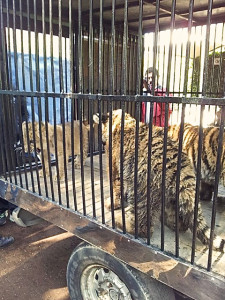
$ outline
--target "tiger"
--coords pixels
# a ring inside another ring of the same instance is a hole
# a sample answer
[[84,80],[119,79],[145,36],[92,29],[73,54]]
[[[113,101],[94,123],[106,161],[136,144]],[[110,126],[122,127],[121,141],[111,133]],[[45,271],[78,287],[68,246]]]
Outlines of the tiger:
[[[153,126],[152,133],[151,170],[148,182],[147,180],[148,168],[149,164],[148,149],[149,127],[144,123],[139,122],[138,149],[137,182],[137,201],[135,201],[134,183],[135,169],[135,150],[136,120],[127,113],[124,113],[124,130],[123,153],[123,169],[124,191],[126,231],[134,236],[135,232],[135,203],[137,207],[138,236],[146,238],[148,233],[148,220],[150,220],[150,234],[154,234],[154,225],[161,220],[162,179],[164,128]],[[179,230],[184,232],[189,228],[193,233],[194,223],[195,191],[196,176],[187,155],[182,152],[180,176],[179,197],[179,219],[178,226]],[[102,140],[105,145],[107,156],[109,156],[109,136],[112,136],[112,179],[114,199],[114,210],[121,208],[120,181],[120,159],[121,137],[121,119],[122,109],[112,111],[112,133],[109,135],[109,114],[103,115],[101,119],[102,129]],[[166,172],[165,189],[165,223],[170,229],[175,230],[176,192],[177,161],[178,153],[178,143],[168,137],[167,142]],[[201,209],[200,201],[198,205],[197,227],[196,236],[204,245],[209,245],[210,237],[210,229],[207,225]],[[225,240],[214,234],[213,247],[215,250],[223,252],[224,248]],[[115,222],[117,227],[122,229],[123,225],[121,215],[115,213]],[[149,208],[147,211],[147,196],[148,184],[151,192]],[[99,115],[95,114],[93,117],[95,123],[99,124]],[[109,210],[110,206],[107,202],[107,207]]]
[[[35,121],[34,123],[30,122],[23,122],[22,125],[24,152],[33,152],[36,144],[36,149],[42,161],[42,154],[44,158],[45,173],[48,177],[49,174],[48,159],[48,154],[46,132],[46,125],[48,128],[48,133],[49,151],[51,154],[55,154],[56,147],[55,146],[55,134],[54,125],[47,122],[42,122],[40,123]],[[59,179],[62,180],[64,179],[64,149],[66,157],[65,158],[68,164],[69,157],[72,153],[71,140],[71,122],[65,122],[65,147],[63,141],[63,128],[62,124],[56,126],[57,148],[58,163],[59,175]],[[74,155],[76,155],[74,163],[75,168],[81,168],[80,149],[80,121],[74,121],[73,125],[74,135]],[[82,124],[82,129],[83,151],[83,162],[84,164],[88,154],[88,139],[89,125]],[[43,175],[43,167],[38,174],[42,177]],[[57,180],[57,175],[55,175],[54,180]],[[42,140],[42,147],[41,144],[41,138]],[[28,142],[30,143],[28,147]]]
[[[210,201],[214,190],[216,167],[217,155],[218,149],[219,127],[214,126],[210,126],[203,129],[202,149],[201,158],[201,176],[200,195],[200,199],[204,201]],[[184,123],[183,142],[182,149],[188,156],[194,169],[195,173],[197,173],[197,160],[198,154],[199,132],[199,126],[195,126],[188,123]],[[221,171],[219,181],[221,185],[225,186],[225,137],[223,139],[222,157],[221,166]],[[168,135],[173,139],[177,141],[179,140],[180,125],[170,125],[168,131]]]

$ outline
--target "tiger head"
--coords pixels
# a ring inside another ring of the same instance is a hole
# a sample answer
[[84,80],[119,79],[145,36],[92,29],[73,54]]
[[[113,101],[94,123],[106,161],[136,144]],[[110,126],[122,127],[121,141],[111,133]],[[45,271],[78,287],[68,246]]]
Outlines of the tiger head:
[[[110,118],[110,113],[104,114],[101,117],[101,121],[100,121],[98,113],[93,116],[93,119],[94,123],[99,124],[101,123],[102,125],[102,140],[103,144],[106,144],[109,138],[110,130],[110,125],[112,122],[111,129],[112,134],[113,134],[115,130],[119,129],[119,131],[121,127],[122,115],[122,109],[113,110]],[[124,113],[124,125],[126,125],[128,124],[132,126],[136,124],[136,120],[130,115],[128,113]],[[111,117],[111,121],[110,120]]]

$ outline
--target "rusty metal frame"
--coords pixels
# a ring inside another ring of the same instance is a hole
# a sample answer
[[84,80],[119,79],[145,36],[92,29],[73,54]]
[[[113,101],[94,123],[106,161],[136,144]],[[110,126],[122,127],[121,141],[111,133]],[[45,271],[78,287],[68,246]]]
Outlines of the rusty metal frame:
[[10,202],[54,224],[59,227],[72,233],[78,237],[100,248],[133,267],[169,286],[181,292],[190,297],[198,299],[210,299],[219,300],[224,298],[225,288],[223,279],[210,272],[207,272],[170,256],[158,251],[151,246],[143,245],[140,240],[134,240],[131,236],[122,234],[113,230],[106,226],[97,224],[94,220],[82,215],[67,208],[56,204],[43,197],[34,194],[7,182],[1,179],[0,182],[0,196]]

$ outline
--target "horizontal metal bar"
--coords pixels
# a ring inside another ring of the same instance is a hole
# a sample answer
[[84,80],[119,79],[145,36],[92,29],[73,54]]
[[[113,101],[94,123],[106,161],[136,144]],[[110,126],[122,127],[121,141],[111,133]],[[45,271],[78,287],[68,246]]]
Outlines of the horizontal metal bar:
[[203,105],[216,105],[225,106],[225,98],[220,98],[200,97],[202,98],[194,97],[189,97],[191,98],[183,97],[162,96],[128,95],[106,95],[92,94],[70,93],[62,93],[40,92],[28,92],[20,91],[4,90],[0,90],[0,95],[11,95],[15,96],[34,97],[46,97],[59,98],[80,99],[84,99],[94,101],[98,100],[107,101],[116,101],[139,102],[153,102],[174,103],[178,103]]

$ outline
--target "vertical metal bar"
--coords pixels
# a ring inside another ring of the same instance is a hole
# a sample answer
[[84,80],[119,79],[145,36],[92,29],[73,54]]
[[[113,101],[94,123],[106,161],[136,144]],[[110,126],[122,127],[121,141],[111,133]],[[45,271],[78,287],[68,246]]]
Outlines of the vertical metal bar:
[[[102,87],[101,94],[104,94],[105,82],[105,55],[106,57],[105,50],[106,52],[105,47],[106,49],[105,44],[105,38],[106,34],[102,26],[102,76],[101,74],[102,82]],[[103,105],[102,110],[103,108],[103,114],[104,112],[104,102],[102,103]],[[103,17],[103,12],[102,14],[102,19]]]
[[[193,14],[194,0],[190,0],[189,4],[189,8],[188,29],[188,39],[186,47],[186,53],[185,70],[184,77],[183,96],[185,96],[186,98],[187,93],[188,79],[189,63],[190,55],[190,51],[191,41],[190,41],[192,25],[193,18]],[[201,162],[202,132],[202,127],[201,129],[202,124],[200,124],[199,140],[198,157],[198,166],[200,169],[197,169],[196,188],[195,210],[195,214],[197,218],[198,208],[198,203],[199,189],[200,179],[201,166]],[[194,260],[195,247],[195,243],[196,233],[195,231],[195,236],[193,233],[192,248],[192,255],[191,260]],[[176,212],[176,234],[178,233],[179,229],[177,228],[179,225],[179,218],[177,210]],[[177,245],[176,246],[176,255],[179,255],[179,249]],[[179,198],[177,198],[176,208],[180,207],[179,206]],[[201,111],[201,114],[200,119],[201,121],[203,111]],[[181,139],[179,142],[179,147],[181,143]],[[182,135],[182,132],[180,132],[180,135]],[[182,122],[182,126],[184,125]],[[196,227],[196,222],[195,225]]]
[[[75,84],[74,79],[74,37],[73,24],[72,17],[73,19],[72,4],[72,0],[69,0],[69,30],[70,50],[70,88],[72,93],[74,93]],[[74,152],[74,116],[75,112],[74,107],[75,103],[75,99],[71,98],[71,142],[72,168],[72,175],[73,195],[74,209],[77,210],[77,202],[76,193],[75,179]]]
[[[4,161],[3,164],[3,171],[5,168],[5,172],[8,171],[9,178],[10,182],[12,182],[10,162],[9,154],[6,143],[8,143],[8,138],[6,141],[5,128],[6,130],[4,103],[5,105],[6,98],[3,94],[1,97],[1,108],[3,113],[2,114],[1,122],[2,128],[1,132],[2,140],[2,146],[1,144],[2,150],[2,156]],[[0,80],[0,89],[4,89],[2,88],[8,89],[9,85],[7,73],[7,57],[6,53],[7,49],[6,40],[6,35],[3,20],[3,12],[2,1],[0,1],[0,16],[1,32],[2,56],[3,64],[1,68],[1,76],[4,76],[4,81],[6,86],[3,86],[3,80]],[[7,175],[5,175],[6,180],[7,179]]]
[[[24,100],[22,97],[23,103],[23,105],[21,99],[21,97],[19,97],[19,130],[19,138],[21,142],[22,148],[22,160],[24,168],[25,177],[26,187],[27,191],[29,189],[28,186],[28,182],[27,173],[25,157],[24,144],[23,142],[25,137],[23,137],[22,125],[23,121],[25,122],[24,118],[26,118],[27,111],[26,98]],[[22,110],[22,105],[25,109],[25,114],[26,115],[22,116],[21,108]]]
[[[82,93],[83,93],[83,65],[82,44],[82,1],[80,0],[78,0],[78,49],[77,58],[76,58],[78,61],[78,74],[79,92]],[[79,101],[81,101],[80,98]]]
[[[106,79],[106,94],[110,94],[109,89],[110,88],[109,83],[110,85],[109,81],[109,77],[110,65],[110,32],[107,32],[107,50],[106,65],[106,77],[105,75]],[[108,111],[108,102],[107,104],[107,113]]]
[[179,82],[179,95],[180,97],[181,90],[181,86],[182,72],[183,58],[183,42],[181,45],[181,51],[180,58],[181,56],[180,62],[181,60],[180,67]]
[[45,2],[46,1],[42,0],[42,25],[43,41],[43,48],[44,64],[44,88],[47,93],[48,91],[48,80],[47,67],[47,63],[46,46],[46,34],[45,17]]
[[[60,206],[62,203],[61,191],[60,182],[59,169],[58,152],[58,146],[57,135],[58,137],[57,130],[57,126],[56,109],[56,98],[54,98],[53,101],[53,108],[54,126],[54,136],[55,152],[56,166],[57,184],[58,193],[59,201]],[[52,86],[55,87],[55,85]]]
[[148,127],[149,125],[148,140],[148,162],[147,181],[147,244],[150,245],[151,231],[151,217],[150,219],[151,213],[151,191],[150,187],[151,169],[151,163],[152,145],[152,139],[153,121],[153,107],[154,103],[152,102],[150,102],[150,113],[149,122]]
[[173,32],[175,25],[175,16],[176,0],[172,0],[171,15],[170,35],[170,40],[169,49],[168,60],[167,77],[166,90],[166,94],[169,95],[170,83],[171,67],[172,59],[171,61],[172,56],[173,44]]
[[89,63],[88,67],[89,75],[89,93],[92,94],[93,92],[93,87],[94,83],[93,81],[94,69],[94,65],[93,56],[94,52],[93,47],[94,49],[93,42],[94,42],[93,39],[93,0],[89,0],[89,36]]
[[74,92],[74,87],[75,89],[74,82],[74,38],[73,19],[72,4],[72,0],[69,0],[69,32],[70,50],[70,89],[73,94]]
[[[99,14],[100,12],[99,27],[99,66],[98,70],[99,72],[98,93],[102,94],[103,86],[103,0],[100,0],[100,8]],[[102,152],[102,139],[101,134],[102,134],[100,126],[99,127],[99,134],[98,138],[99,148],[99,156],[100,176],[100,182],[101,198],[102,218],[102,222],[104,225],[105,221],[105,217],[104,200],[103,177],[103,173]],[[99,97],[98,101],[99,113],[100,117],[102,114],[102,110],[103,104],[101,99]]]
[[[112,113],[113,105],[112,101],[109,101],[109,147],[108,151],[109,167],[109,176],[110,192],[111,208],[112,228],[115,228],[115,224],[114,203],[113,188],[113,184],[112,163]],[[115,91],[115,4],[116,0],[112,0],[112,9],[111,30],[111,41],[110,62],[110,93],[113,95]]]
[[165,105],[165,119],[164,130],[163,149],[163,160],[162,179],[162,187],[161,212],[161,248],[162,252],[164,250],[165,234],[165,210],[165,206],[166,182],[166,171],[167,151],[167,146],[168,126],[168,118],[169,104],[167,103],[162,103],[162,105]]
[[[78,0],[78,26],[77,47],[77,51],[78,69],[78,89],[79,93],[83,93],[83,43],[82,22],[82,1]],[[78,98],[78,114],[80,121],[80,149],[81,169],[81,174],[82,192],[83,210],[83,214],[86,215],[86,210],[85,193],[84,184],[83,155],[83,151],[82,147],[83,143],[82,138],[82,123],[83,103],[83,98],[79,97],[81,98]]]
[[6,138],[8,141],[8,149],[5,151],[8,151],[10,154],[10,159],[11,163],[10,163],[12,170],[11,168],[12,173],[13,171],[15,184],[17,184],[16,167],[16,161],[14,149],[14,145],[16,137],[15,136],[15,119],[13,116],[13,112],[12,107],[13,99],[10,95],[9,98],[7,95],[5,102],[5,106],[4,115],[5,113]]
[[100,0],[100,12],[99,29],[99,66],[98,70],[99,72],[99,77],[98,90],[100,94],[102,93],[103,79],[103,22],[103,0]]
[[28,40],[29,56],[29,69],[30,85],[30,90],[33,91],[33,71],[32,73],[33,69],[32,64],[31,47],[31,38],[30,21],[30,2],[31,1],[27,0],[27,24],[28,36]]
[[[8,149],[7,151],[11,154],[9,157],[10,161],[8,165],[8,167],[12,173],[13,171],[15,184],[17,184],[16,169],[16,165],[14,153],[14,148],[13,144],[14,144],[15,129],[13,125],[13,121],[11,107],[11,101],[14,101],[13,100],[12,96],[6,96],[6,101],[4,104],[6,117],[5,115],[5,125],[6,127],[5,132],[7,135],[7,139],[9,144]],[[11,46],[10,27],[9,4],[8,0],[6,1],[7,17],[7,27],[8,35],[7,33],[8,45],[8,50],[7,48],[8,56],[8,68],[7,68],[9,75],[9,85],[10,89],[14,89],[13,84],[12,66],[11,53]],[[18,77],[16,74],[18,75],[17,68],[17,53],[16,49],[12,49],[14,50],[14,64],[15,70],[16,85],[16,89],[18,89]],[[16,43],[14,42],[15,38],[14,33],[13,31],[13,45],[14,47]],[[13,14],[13,25],[15,24],[15,20],[14,18],[15,14]],[[6,144],[6,139],[5,142]]]
[[221,111],[220,124],[218,140],[217,158],[216,163],[216,170],[215,179],[214,192],[213,201],[211,223],[210,239],[209,248],[208,261],[207,270],[211,272],[212,263],[212,259],[213,243],[215,232],[216,209],[217,199],[218,189],[219,177],[220,179],[221,165],[222,165],[221,161],[223,150],[224,127],[225,121],[224,123],[225,117],[225,106],[223,106]]
[[112,101],[110,101],[109,104],[109,147],[108,151],[109,159],[109,172],[110,188],[110,192],[111,208],[112,226],[112,228],[115,228],[115,221],[114,204],[113,186],[113,182],[112,165]]
[[40,91],[40,78],[39,61],[39,39],[37,25],[37,5],[36,1],[38,0],[34,0],[34,24],[35,42],[35,60],[36,78],[36,90],[39,91]]
[[[61,204],[61,192],[59,174],[58,154],[57,139],[57,128],[56,109],[56,100],[57,100],[54,96],[53,101],[53,116],[54,122],[53,120],[54,126],[54,140],[55,150],[56,170],[57,188],[58,192],[59,204]],[[55,80],[54,69],[53,50],[53,28],[52,9],[52,0],[49,0],[49,22],[50,42],[50,47],[51,67],[51,76],[52,88],[52,92],[55,93]]]
[[8,46],[7,44],[8,48],[7,50],[8,54],[8,69],[9,81],[9,85],[10,89],[13,89],[12,84],[12,70],[11,53],[11,42],[10,35],[9,14],[9,2],[10,1],[6,0],[7,20],[7,38]]
[[[48,197],[48,189],[46,173],[46,164],[44,150],[45,152],[43,145],[43,141],[42,124],[43,126],[42,119],[42,112],[41,101],[42,101],[40,97],[38,97],[38,106],[39,126],[39,130],[41,153],[41,159],[43,175],[44,179],[45,192],[47,199]],[[38,181],[40,186],[39,178],[38,176]],[[36,153],[36,150],[35,151]]]
[[[52,200],[55,201],[52,172],[51,163],[50,147],[49,142],[49,132],[48,128],[49,116],[49,106],[48,97],[45,97],[45,126],[45,132],[46,136],[47,148],[48,166],[45,166],[49,168],[50,182],[50,186],[51,190]],[[45,16],[45,2],[46,1],[42,0],[42,24],[43,40],[44,68],[44,86],[45,92],[48,92],[48,83],[47,64],[46,45],[46,35]]]
[[223,50],[222,52],[223,48],[224,41],[223,43],[224,37],[224,26],[225,24],[223,23],[222,31],[221,38],[222,36],[220,51],[220,60],[219,71],[217,83],[217,95],[219,95],[219,97],[222,97],[222,95],[220,95],[220,91],[219,88],[221,83],[221,79],[222,65],[222,60],[223,62],[222,58]]
[[[65,110],[64,103],[65,99],[63,98],[64,99],[60,99],[60,111],[62,123],[63,144],[63,148],[64,166],[64,175],[66,194],[66,204],[68,209],[70,207],[69,198],[68,181],[68,176],[67,167],[69,155],[67,145],[66,136],[66,132],[65,127],[66,129],[65,118]],[[60,175],[62,175],[61,173]]]
[[[64,49],[65,53],[64,62],[64,66],[65,82],[65,92],[68,93],[68,75],[67,77],[68,73],[67,60],[67,38],[63,37],[65,38],[63,38],[65,47]],[[66,120],[68,123],[69,119],[69,113],[68,109],[69,109],[68,103],[69,99],[67,97],[66,99]]]
[[140,102],[137,102],[136,105],[135,113],[136,113],[135,117],[136,121],[135,138],[135,156],[134,175],[134,202],[135,220],[135,238],[138,238],[138,225],[139,227],[138,220],[138,193],[140,193],[140,190],[138,190],[138,155],[139,135],[140,109]]
[[176,183],[176,189],[175,200],[176,198],[175,206],[176,210],[175,208],[175,256],[178,257],[179,257],[179,212],[179,200],[180,180],[181,163],[182,155],[182,151],[183,139],[184,127],[185,111],[186,105],[184,104],[182,104],[181,120],[180,127],[179,136],[178,153],[177,164]]
[[71,146],[72,166],[72,178],[73,194],[73,198],[74,208],[76,212],[77,210],[77,202],[76,191],[75,180],[75,176],[74,155],[75,155],[74,152],[74,116],[75,110],[74,112],[75,101],[72,97],[71,100]]
[[[94,82],[93,84],[94,74],[94,70],[93,49],[93,41],[94,43],[93,36],[93,0],[89,0],[89,93],[93,95],[93,88]],[[94,172],[93,153],[94,133],[93,132],[93,101],[89,101],[90,111],[89,110],[90,116],[90,155],[91,175],[91,179],[92,199],[92,204],[93,216],[95,219],[96,215],[95,198],[94,176]]]
[[63,92],[64,90],[63,70],[62,57],[62,0],[58,0],[58,10],[59,16],[58,14],[59,20],[59,28],[58,26],[59,32],[58,30],[59,34],[59,67],[60,85],[60,92]]
[[90,110],[90,145],[89,143],[90,151],[90,156],[91,174],[91,181],[92,199],[92,205],[93,217],[96,218],[96,213],[95,196],[95,192],[94,175],[94,170],[93,153],[94,138],[93,125],[93,101],[91,101],[89,102]]
[[[100,177],[100,183],[101,199],[101,203],[102,219],[102,223],[105,224],[105,215],[104,200],[103,177],[103,171],[102,154],[102,127],[100,123],[99,126],[98,131],[98,135],[99,153],[99,159]],[[102,116],[102,102],[100,98],[98,101],[98,105],[99,115]]]
[[[2,86],[3,82],[3,80],[0,81],[1,86],[1,90],[2,88],[9,89],[8,75],[7,72],[7,50],[6,37],[6,33],[3,21],[3,12],[2,1],[0,1],[0,17],[1,35],[1,47],[2,59],[3,63],[1,67],[2,74],[0,75],[4,76],[4,80],[6,87]],[[2,98],[3,100],[3,95]]]
[[80,119],[79,125],[80,141],[80,155],[81,173],[81,177],[82,191],[83,209],[83,214],[86,215],[86,199],[85,195],[84,178],[84,168],[83,151],[83,132],[82,128],[83,122],[82,118],[83,114],[82,105],[81,99],[77,99],[80,101],[78,101],[79,107],[78,107]]
[[52,0],[49,0],[49,24],[50,40],[50,48],[51,64],[51,71],[52,87],[52,91],[54,94],[55,90],[55,85],[54,68],[53,51],[53,28],[52,11]]
[[198,215],[199,195],[200,189],[201,169],[202,150],[203,138],[203,128],[202,123],[203,119],[203,115],[205,107],[204,105],[201,105],[200,118],[199,132],[198,149],[197,165],[196,182],[195,202],[194,215],[193,235],[192,244],[191,263],[192,264],[194,264],[195,256],[196,236],[198,219]]
[[[37,24],[37,0],[35,0],[33,1],[34,9],[34,23],[35,43],[35,60],[36,80],[36,91],[40,91],[40,76],[39,57],[39,38]],[[42,101],[40,97],[37,97],[38,105],[39,128],[40,134],[40,140],[42,147],[42,165],[44,178],[44,182],[46,194],[47,198],[48,196],[47,182],[45,170],[45,165],[43,151],[42,139],[41,130],[41,126],[42,114],[41,101]],[[37,179],[39,187],[40,187],[40,180],[39,175],[37,170]],[[33,108],[33,123],[35,119],[34,112],[34,106]],[[39,189],[40,193],[42,192]],[[33,129],[34,131],[34,126]],[[35,151],[36,153],[36,148]]]
[[121,106],[122,111],[121,120],[121,132],[120,151],[120,190],[121,196],[120,194],[121,200],[121,207],[122,217],[123,233],[126,233],[126,225],[125,214],[124,195],[124,176],[123,172],[124,166],[123,168],[124,162],[124,129],[125,123],[124,125],[125,119],[125,105],[124,101],[122,101]]
[[[175,50],[174,55],[174,70],[176,70],[177,60],[176,62],[177,56],[177,44],[175,44],[175,48],[174,52]],[[175,88],[176,74],[176,72],[174,72],[173,87],[173,95],[174,97]]]
[[[25,110],[25,123],[26,129],[25,127],[26,133],[26,142],[28,146],[28,156],[29,168],[31,176],[32,191],[35,192],[34,181],[32,166],[31,160],[30,141],[30,140],[28,132],[28,117],[27,110]],[[23,136],[23,144],[24,142],[25,136]],[[25,167],[26,169],[26,166]]]
[[[38,186],[38,192],[40,196],[41,194],[41,190],[39,174],[38,169],[37,155],[36,157],[37,151],[36,144],[35,127],[35,112],[34,103],[34,99],[35,98],[31,97],[31,102],[32,120],[32,131],[34,146],[35,160],[35,164],[36,174]],[[28,142],[30,143],[29,135],[28,131],[28,127],[27,126],[27,130]],[[28,152],[30,153],[29,143],[28,146]],[[31,177],[33,174],[32,169],[31,171]]]
[[209,56],[209,47],[210,31],[212,12],[213,0],[208,0],[208,4],[207,21],[206,33],[205,48],[205,53],[204,64],[203,79],[202,96],[206,96],[208,83],[208,78],[209,74],[208,74]]
[[[8,100],[6,104],[7,106],[7,111],[6,111],[8,116],[7,119],[8,124],[7,125],[7,130],[9,133],[9,140],[11,156],[11,159],[13,171],[14,174],[15,184],[17,184],[16,167],[18,163],[17,156],[14,149],[14,145],[17,139],[16,126],[17,126],[14,111],[14,100],[13,96],[7,96]],[[14,65],[15,71],[15,87],[12,86],[12,82],[11,80],[11,87],[12,89],[16,88],[17,91],[19,86],[18,79],[18,64],[17,49],[16,36],[15,5],[15,1],[13,0],[13,31],[12,29],[13,35],[12,34],[13,44]],[[11,59],[11,51],[9,51],[10,53],[9,52],[10,63],[9,68],[12,68]],[[22,185],[22,181],[21,172],[19,172],[20,182]],[[8,26],[9,24],[9,16],[8,18]],[[9,42],[9,50],[10,48],[10,40]],[[7,0],[7,4],[8,6],[8,2]],[[8,10],[7,13],[8,15]],[[12,76],[12,72],[11,75]]]
[[15,75],[15,86],[17,91],[19,88],[18,70],[18,62],[17,47],[16,30],[16,15],[15,0],[13,0],[13,42],[14,58]]
[[222,67],[223,63],[222,65],[223,60],[222,57],[223,51],[223,47],[224,41],[223,43],[224,37],[224,27],[225,23],[223,23],[222,31],[221,38],[222,36],[220,51],[220,60],[219,71],[217,83],[217,95],[219,95],[219,97],[222,97],[222,95],[220,95],[220,91],[219,89],[221,82],[221,77]]
[[143,37],[142,32],[143,26],[142,22],[143,16],[143,1],[141,0],[139,0],[139,19],[138,36],[138,51],[137,68],[137,79],[136,92],[139,96],[141,93],[142,86],[141,88],[142,80],[142,75],[141,77],[142,72],[142,68],[143,52]]
[[[16,173],[16,169],[18,168],[19,174],[20,186],[23,187],[21,172],[20,165],[20,159],[19,161],[18,153],[15,146],[18,140],[18,117],[15,113],[15,110],[18,103],[15,103],[15,101],[19,101],[18,98],[16,99],[13,97],[9,97],[11,98],[9,101],[9,109],[8,111],[10,123],[9,126],[11,126],[11,130],[9,131],[10,135],[11,144],[10,147],[12,155],[13,166],[15,166],[15,176],[17,177]],[[19,184],[17,182],[17,178],[15,178],[15,184]]]
[[115,10],[116,0],[112,0],[112,14],[111,31],[111,42],[110,63],[110,79],[111,77],[110,84],[110,92],[113,96],[115,89]]
[[[1,117],[0,122],[0,143],[1,159],[1,175],[3,175],[5,180],[9,179],[8,178],[7,173],[7,168],[6,163],[7,165],[7,159],[4,144],[4,140],[3,135],[4,137],[3,130],[3,121]],[[2,94],[0,100],[1,103],[0,106],[2,110],[2,102],[4,101],[3,96]],[[1,78],[1,71],[0,73],[0,80]],[[1,83],[1,79],[0,81]]]
[[[194,74],[196,70],[196,41],[194,41],[194,45],[193,48],[194,46],[193,53],[193,69],[192,73],[191,86],[191,97],[193,97],[193,86],[194,78]],[[196,26],[195,28],[195,34],[196,32]],[[197,92],[196,95],[197,96],[198,96]]]
[[209,96],[212,97],[218,97],[218,95],[215,95],[213,92],[213,86],[216,84],[213,82],[215,79],[215,68],[214,61],[215,57],[216,41],[216,35],[217,23],[215,26],[214,39],[214,43],[212,52],[213,52],[212,56],[211,57],[211,62],[212,62],[210,75],[209,90]]
[[[34,90],[33,85],[33,67],[32,63],[31,44],[31,39],[30,20],[30,2],[31,1],[27,0],[27,20],[28,38],[29,57],[29,68],[30,86],[30,90],[32,91]],[[37,175],[38,189],[40,195],[41,193],[39,177],[37,162],[37,159],[35,155],[36,174]],[[34,104],[34,99],[35,98],[31,97],[32,116],[33,123],[35,121]],[[33,192],[35,191],[34,186],[34,181],[32,169],[31,170],[31,176]],[[36,155],[36,146],[34,142],[35,153]],[[26,126],[27,134],[28,136],[28,128],[26,124]],[[34,134],[34,128],[32,125],[33,129],[33,136]],[[29,139],[28,137],[28,142],[30,143]],[[29,149],[29,143],[28,145],[28,151]],[[35,141],[35,137],[34,135],[34,139]],[[30,151],[29,152],[30,154]]]
[[10,152],[9,154],[10,145],[8,137],[8,132],[7,134],[6,128],[8,128],[6,120],[6,109],[5,105],[6,103],[6,99],[2,97],[1,96],[2,104],[2,110],[4,113],[2,115],[2,121],[3,131],[2,129],[3,135],[3,144],[5,149],[4,150],[6,154],[6,160],[7,170],[9,177],[10,183],[12,183],[12,179],[11,170],[12,169],[11,165]]
[[20,28],[21,40],[20,44],[21,42],[21,55],[22,71],[22,87],[24,91],[26,86],[25,81],[25,72],[24,55],[24,47],[23,43],[24,45],[23,30],[23,15],[22,0],[20,0],[19,7],[20,5]]
[[123,36],[123,47],[122,64],[122,92],[125,96],[127,93],[127,51],[128,33],[128,0],[125,0],[124,3],[124,19]]
[[[1,117],[0,120],[0,143],[1,161],[0,167],[1,169],[1,175],[3,175],[5,179],[6,180],[7,180],[6,167],[6,162],[7,160],[5,150],[3,146],[4,145],[3,132],[3,121]],[[0,72],[0,89],[3,89],[2,84],[2,79],[3,71],[1,67]],[[0,14],[1,18],[1,28],[2,30],[2,15],[2,1],[0,1]],[[3,100],[3,95],[1,95],[0,102],[0,109],[2,113],[3,111],[2,106],[4,99]],[[4,45],[4,42],[1,43]],[[3,63],[4,65],[4,60]],[[1,33],[2,31],[1,29]]]
[[[138,220],[138,193],[141,191],[138,191],[138,154],[139,136],[140,106],[140,102],[137,102],[135,106],[136,106],[135,111],[136,126],[135,133],[135,155],[134,176],[134,200],[135,222],[135,238],[139,237],[138,236],[138,225],[139,227]],[[142,69],[142,57],[143,51],[142,46],[143,48],[142,37],[142,29],[143,7],[143,1],[141,0],[139,2],[139,19],[138,40],[138,52],[137,73],[137,82],[136,91],[140,96],[141,90],[141,85],[142,77],[141,79]],[[127,30],[127,24],[125,24],[124,27],[124,31]],[[125,80],[127,78],[124,78],[124,82]]]
[[[155,72],[156,68],[157,52],[158,43],[159,25],[159,14],[160,4],[160,0],[156,0],[156,7],[155,24],[154,42],[153,49],[153,66],[152,83],[152,94],[155,95]],[[157,79],[158,81],[158,77],[157,75]]]
[[[199,54],[199,70],[201,70],[201,63],[202,49],[202,40],[200,41]],[[199,98],[200,91],[199,93],[200,87],[200,76],[198,76],[197,83],[197,94]],[[201,34],[202,32],[202,26],[201,28]]]
[[[117,33],[116,38],[116,47],[115,60],[116,64],[115,77],[116,81],[115,79],[115,87],[114,91],[117,95],[118,93],[118,74],[119,76],[118,68],[118,64],[119,54],[118,56],[119,50],[119,33]],[[117,108],[117,104],[116,102],[116,106]]]

